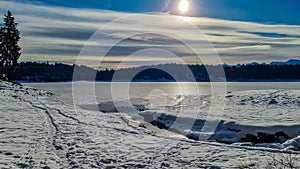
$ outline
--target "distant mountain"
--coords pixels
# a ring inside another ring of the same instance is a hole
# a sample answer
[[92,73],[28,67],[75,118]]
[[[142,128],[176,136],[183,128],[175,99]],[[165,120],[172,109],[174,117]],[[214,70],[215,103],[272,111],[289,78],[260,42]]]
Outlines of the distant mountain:
[[270,65],[300,65],[300,60],[294,59],[290,59],[292,60],[289,60],[285,62],[271,62]]
[[250,66],[261,65],[257,62],[253,62],[246,65]]

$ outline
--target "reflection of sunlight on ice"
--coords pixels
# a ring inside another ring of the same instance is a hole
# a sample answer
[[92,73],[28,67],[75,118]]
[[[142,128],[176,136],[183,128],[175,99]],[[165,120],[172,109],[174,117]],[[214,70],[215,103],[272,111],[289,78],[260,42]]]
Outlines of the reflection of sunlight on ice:
[[167,97],[163,91],[159,89],[156,89],[152,91],[149,94],[150,109],[161,109],[159,110],[163,109],[164,110],[167,105],[167,101],[168,102],[166,97]]

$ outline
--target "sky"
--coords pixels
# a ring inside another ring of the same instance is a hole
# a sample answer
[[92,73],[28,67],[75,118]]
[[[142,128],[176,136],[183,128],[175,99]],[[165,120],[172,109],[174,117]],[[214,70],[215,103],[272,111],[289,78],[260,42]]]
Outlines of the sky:
[[[122,67],[129,67],[150,64],[156,64],[173,62],[196,63],[203,61],[195,56],[195,50],[188,47],[195,46],[198,55],[212,57],[212,50],[207,50],[207,43],[211,43],[213,50],[219,55],[221,63],[234,64],[240,63],[282,61],[292,59],[300,59],[300,19],[299,0],[189,0],[190,6],[189,10],[183,14],[177,8],[179,1],[175,0],[83,0],[62,0],[58,1],[50,0],[20,0],[12,1],[0,0],[0,13],[4,15],[7,10],[11,10],[15,16],[21,33],[22,61],[44,61],[70,63],[80,62],[93,67],[110,68],[115,68],[122,63]],[[204,63],[218,64],[212,59],[208,60]],[[195,27],[199,32],[195,31]]]

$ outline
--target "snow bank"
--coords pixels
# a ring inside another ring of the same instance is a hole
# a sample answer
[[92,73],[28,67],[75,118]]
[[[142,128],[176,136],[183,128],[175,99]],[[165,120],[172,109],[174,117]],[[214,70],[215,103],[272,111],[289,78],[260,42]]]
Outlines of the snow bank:
[[[281,125],[267,126],[243,125],[236,122],[230,122],[220,121],[218,126],[211,135],[208,141],[217,141],[217,142],[230,144],[237,143],[248,143],[253,146],[274,148],[287,149],[299,151],[300,145],[300,125],[296,125],[284,126]],[[205,123],[205,119],[196,119],[177,117],[176,116],[162,113],[146,111],[139,114],[144,117],[145,121],[149,122],[153,125],[158,127],[162,129],[166,129],[184,135],[189,138],[195,140],[201,140],[203,134],[207,134],[202,131]]]
[[297,137],[289,140],[288,140],[281,145],[285,148],[285,149],[290,150],[300,151],[300,136]]

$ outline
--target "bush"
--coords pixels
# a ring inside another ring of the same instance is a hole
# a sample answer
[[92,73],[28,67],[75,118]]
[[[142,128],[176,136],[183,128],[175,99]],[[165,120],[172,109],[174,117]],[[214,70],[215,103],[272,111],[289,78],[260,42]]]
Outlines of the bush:
[[266,159],[263,160],[265,161],[257,160],[256,161],[250,157],[249,158],[246,162],[241,162],[238,166],[237,168],[242,169],[300,169],[300,161],[298,155],[298,154],[289,153],[287,154],[277,154],[265,155],[267,156]]

